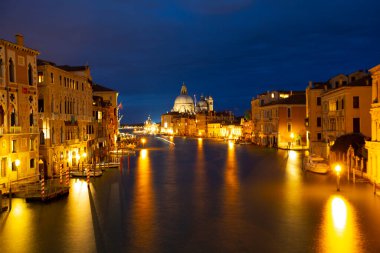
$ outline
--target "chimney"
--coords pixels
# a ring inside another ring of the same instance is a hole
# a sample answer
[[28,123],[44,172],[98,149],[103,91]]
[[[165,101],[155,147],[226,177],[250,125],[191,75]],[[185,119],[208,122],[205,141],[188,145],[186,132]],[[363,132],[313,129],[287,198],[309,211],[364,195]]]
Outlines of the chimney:
[[16,37],[16,41],[17,45],[22,46],[24,46],[24,39],[23,35],[19,34],[16,34],[15,37]]

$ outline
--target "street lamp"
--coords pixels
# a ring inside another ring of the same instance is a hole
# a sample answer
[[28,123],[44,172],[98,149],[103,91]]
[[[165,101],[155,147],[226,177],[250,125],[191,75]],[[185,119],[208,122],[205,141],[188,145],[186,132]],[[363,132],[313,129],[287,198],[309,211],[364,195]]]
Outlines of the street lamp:
[[142,137],[141,142],[144,148],[145,142],[146,144],[146,139],[144,137],[143,139]]
[[340,178],[341,166],[340,164],[336,164],[334,169],[335,169],[337,176],[337,191],[340,191]]

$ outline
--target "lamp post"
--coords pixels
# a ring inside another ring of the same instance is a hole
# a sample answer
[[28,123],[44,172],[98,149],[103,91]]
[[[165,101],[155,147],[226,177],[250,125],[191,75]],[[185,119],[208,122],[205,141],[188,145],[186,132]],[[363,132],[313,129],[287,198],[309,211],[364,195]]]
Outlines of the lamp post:
[[341,166],[340,164],[336,164],[335,166],[335,170],[337,175],[337,191],[340,191],[340,178]]
[[141,142],[143,146],[143,149],[146,142],[146,140],[147,139],[143,138],[142,137]]

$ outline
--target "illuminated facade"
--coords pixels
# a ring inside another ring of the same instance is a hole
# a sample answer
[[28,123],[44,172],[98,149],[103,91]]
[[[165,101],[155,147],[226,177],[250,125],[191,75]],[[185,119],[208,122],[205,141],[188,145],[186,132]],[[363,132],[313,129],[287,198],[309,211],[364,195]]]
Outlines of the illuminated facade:
[[348,75],[341,74],[334,77],[324,83],[310,83],[306,91],[307,95],[307,111],[306,123],[308,127],[310,147],[311,153],[320,155],[326,158],[329,156],[329,148],[339,136],[350,133],[361,133],[366,136],[370,136],[371,132],[370,116],[371,92],[371,78],[368,72],[358,71]]
[[214,112],[214,99],[210,96],[201,96],[199,101],[195,103],[196,98],[194,95],[194,100],[188,93],[186,85],[185,86],[184,82],[181,88],[180,95],[176,97],[173,108],[171,111],[161,115],[161,123],[160,132],[163,134],[173,135],[194,136],[207,136],[207,124],[210,120],[214,120],[217,113]]
[[306,113],[306,102],[305,93],[298,91],[294,92],[290,91],[272,91],[260,95],[251,101],[252,118],[253,140],[256,144],[264,146],[285,148],[299,146],[306,146],[306,132],[304,120]]
[[86,66],[75,67],[67,66],[57,66],[53,63],[45,61],[38,61],[38,102],[39,128],[39,134],[40,144],[39,149],[41,158],[44,163],[45,175],[52,176],[59,174],[59,166],[62,164],[64,168],[79,166],[80,161],[85,163],[90,162],[93,155],[90,143],[95,139],[95,134],[92,119],[92,93],[90,69]]
[[378,185],[380,181],[380,105],[379,101],[380,95],[380,65],[378,65],[373,68],[369,70],[372,75],[372,102],[370,111],[371,117],[371,141],[366,141],[366,146],[365,146],[368,151],[368,159],[367,174],[370,180]]
[[95,156],[100,158],[103,161],[109,150],[114,150],[116,147],[116,143],[118,132],[119,126],[118,109],[119,111],[118,100],[118,92],[106,87],[102,86],[98,84],[92,84],[93,96],[93,112],[94,124],[95,140],[91,142],[90,146],[92,146],[95,151]]
[[24,39],[22,35],[16,35],[16,44],[5,40],[0,39],[0,146],[0,190],[7,186],[8,182],[22,179],[34,175],[38,174],[38,167],[39,153],[38,149],[37,104],[37,68],[36,57],[40,52],[24,46]]

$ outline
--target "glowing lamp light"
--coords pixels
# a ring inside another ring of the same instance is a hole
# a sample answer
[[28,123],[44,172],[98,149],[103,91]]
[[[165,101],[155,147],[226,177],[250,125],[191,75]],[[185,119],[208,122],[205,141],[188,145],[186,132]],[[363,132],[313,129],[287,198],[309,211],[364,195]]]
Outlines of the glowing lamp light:
[[15,164],[18,168],[20,164],[20,160],[18,159],[15,160]]
[[76,156],[77,161],[78,160],[80,159],[80,155],[78,153]]
[[142,144],[145,144],[146,143],[146,139],[144,138],[142,138],[141,141]]
[[336,165],[335,166],[335,170],[337,174],[339,174],[341,170],[341,166],[338,164]]
[[293,131],[290,135],[291,139],[294,139],[294,134]]
[[83,158],[86,158],[87,157],[87,153],[85,151],[82,155]]

